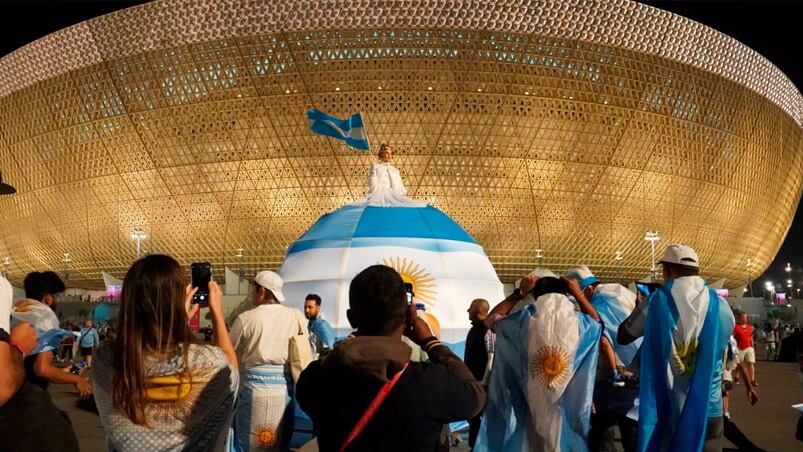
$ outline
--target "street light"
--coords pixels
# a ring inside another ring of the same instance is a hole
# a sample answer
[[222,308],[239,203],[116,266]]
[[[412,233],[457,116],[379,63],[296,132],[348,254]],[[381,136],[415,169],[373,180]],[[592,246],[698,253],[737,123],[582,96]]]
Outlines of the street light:
[[537,254],[536,257],[537,259],[541,259],[545,256],[542,255],[542,249],[537,249],[535,250]]
[[647,231],[644,238],[645,240],[650,242],[651,248],[651,282],[654,283],[657,281],[655,259],[656,261],[655,252],[655,246],[656,242],[660,240],[660,236],[658,231]]
[[144,240],[148,238],[147,234],[141,230],[133,230],[130,237],[136,241],[136,259],[139,260],[141,253],[141,244],[142,240]]

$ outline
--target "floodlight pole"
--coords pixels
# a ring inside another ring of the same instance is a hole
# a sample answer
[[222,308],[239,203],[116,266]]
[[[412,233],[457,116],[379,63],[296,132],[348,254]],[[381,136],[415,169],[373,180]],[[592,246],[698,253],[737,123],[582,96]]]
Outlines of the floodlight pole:
[[147,234],[141,230],[134,230],[131,234],[131,238],[136,241],[136,259],[139,260],[141,256],[141,241],[148,238]]
[[653,283],[657,282],[657,272],[655,263],[656,257],[655,248],[655,244],[660,238],[658,231],[648,231],[645,235],[645,240],[650,242],[651,246],[651,282]]
[[70,279],[69,265],[72,261],[70,257],[69,253],[64,253],[64,257],[63,262],[65,264],[64,273],[64,280],[67,281]]
[[234,256],[238,259],[239,269],[238,267],[238,272],[239,280],[242,281],[245,279],[245,272],[243,260],[244,258],[244,249],[242,248],[238,248],[238,253]]
[[793,297],[792,294],[793,292],[792,287],[791,270],[792,272],[791,264],[787,263],[785,270],[786,271],[788,276],[787,279],[787,286],[789,289],[789,297],[790,301]]

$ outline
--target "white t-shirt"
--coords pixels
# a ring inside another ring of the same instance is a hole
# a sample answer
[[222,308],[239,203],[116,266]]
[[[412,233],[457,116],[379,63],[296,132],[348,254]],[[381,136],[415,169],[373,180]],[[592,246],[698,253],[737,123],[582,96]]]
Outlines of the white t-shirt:
[[13,302],[13,290],[11,285],[4,277],[0,276],[0,327],[7,332],[10,333],[10,320]]
[[240,314],[233,323],[230,334],[240,365],[240,371],[266,364],[283,365],[287,362],[289,346],[289,338],[300,333],[308,337],[305,318],[299,310],[278,304],[264,304]]

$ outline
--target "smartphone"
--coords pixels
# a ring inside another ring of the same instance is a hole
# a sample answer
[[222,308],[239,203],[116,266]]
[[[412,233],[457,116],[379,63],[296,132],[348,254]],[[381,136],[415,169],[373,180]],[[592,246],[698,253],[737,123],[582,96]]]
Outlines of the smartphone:
[[208,305],[209,297],[209,282],[211,281],[212,271],[211,264],[207,262],[200,263],[191,263],[191,281],[193,288],[199,288],[193,296],[192,303],[204,306]]
[[636,282],[635,284],[638,291],[642,293],[643,295],[648,296],[655,292],[661,285],[657,283],[646,283]]
[[414,303],[414,296],[413,287],[412,283],[405,283],[406,292],[407,296],[407,301],[410,306]]

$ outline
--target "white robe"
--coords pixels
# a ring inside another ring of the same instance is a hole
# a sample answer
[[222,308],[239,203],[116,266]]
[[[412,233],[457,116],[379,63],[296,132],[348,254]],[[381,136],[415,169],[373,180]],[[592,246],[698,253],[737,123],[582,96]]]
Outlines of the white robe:
[[355,203],[355,205],[362,205],[382,207],[425,207],[426,203],[421,203],[405,196],[407,192],[399,172],[393,165],[389,163],[376,162],[372,164],[368,178],[368,191],[363,199]]

